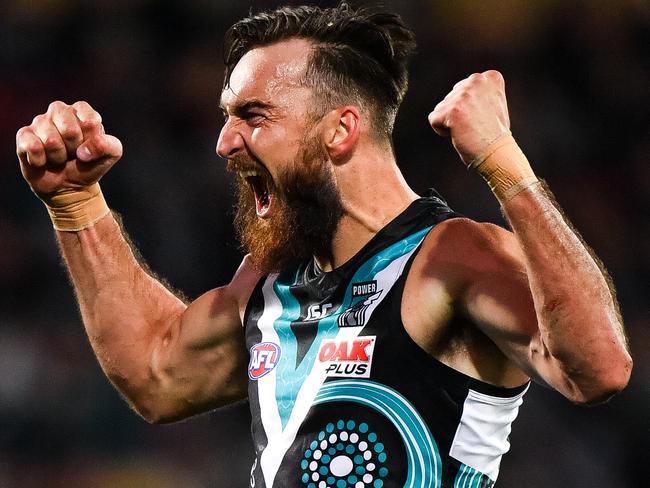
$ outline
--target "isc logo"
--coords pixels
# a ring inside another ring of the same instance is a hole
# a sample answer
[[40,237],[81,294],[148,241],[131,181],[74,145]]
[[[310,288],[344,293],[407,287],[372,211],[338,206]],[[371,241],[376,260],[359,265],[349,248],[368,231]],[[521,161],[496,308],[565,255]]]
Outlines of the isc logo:
[[362,377],[367,378],[370,376],[370,372],[376,336],[366,336],[348,340],[334,340],[326,341],[321,345],[318,356],[319,361],[325,365],[325,371],[328,377]]
[[318,320],[326,317],[328,312],[332,307],[332,303],[326,303],[322,305],[318,304],[312,305],[308,308],[308,313],[305,319],[307,321]]
[[269,342],[255,344],[250,350],[250,360],[248,368],[248,374],[250,379],[257,380],[271,371],[277,364],[280,357],[281,349],[276,343]]

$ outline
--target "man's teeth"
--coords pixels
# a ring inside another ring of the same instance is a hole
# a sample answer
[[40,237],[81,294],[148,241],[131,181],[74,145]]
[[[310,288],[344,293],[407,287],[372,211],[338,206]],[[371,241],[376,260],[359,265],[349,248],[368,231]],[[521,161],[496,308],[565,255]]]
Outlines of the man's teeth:
[[245,178],[254,176],[258,176],[261,174],[256,170],[248,170],[246,171],[240,171],[239,173],[242,178]]

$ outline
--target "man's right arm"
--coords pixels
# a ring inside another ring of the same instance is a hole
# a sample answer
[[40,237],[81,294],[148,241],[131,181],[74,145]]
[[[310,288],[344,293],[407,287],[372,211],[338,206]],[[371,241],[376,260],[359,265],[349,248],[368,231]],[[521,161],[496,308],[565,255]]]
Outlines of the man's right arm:
[[230,403],[246,396],[246,353],[240,315],[241,303],[252,290],[258,277],[245,259],[231,284],[209,291],[187,306],[140,265],[115,219],[110,214],[91,227],[78,232],[57,232],[62,253],[73,281],[84,324],[93,349],[106,375],[137,412],[150,422],[165,422],[174,421]]
[[259,277],[246,258],[230,284],[207,293],[187,306],[141,266],[121,229],[103,200],[96,181],[121,157],[122,149],[118,139],[105,135],[99,114],[83,101],[70,106],[56,101],[30,125],[19,130],[17,136],[17,152],[23,174],[35,193],[45,202],[51,215],[63,255],[74,285],[87,334],[103,370],[137,412],[150,422],[174,421],[246,397],[246,356],[242,325],[243,309]]

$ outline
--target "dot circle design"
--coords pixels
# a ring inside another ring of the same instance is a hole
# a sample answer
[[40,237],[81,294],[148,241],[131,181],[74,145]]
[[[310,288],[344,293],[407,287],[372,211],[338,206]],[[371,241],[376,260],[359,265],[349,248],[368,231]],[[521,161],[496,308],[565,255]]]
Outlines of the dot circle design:
[[385,446],[365,422],[358,423],[353,420],[346,420],[340,419],[335,422],[328,423],[324,428],[311,442],[299,464],[302,471],[301,480],[307,488],[382,488],[389,471],[385,465],[387,458]]

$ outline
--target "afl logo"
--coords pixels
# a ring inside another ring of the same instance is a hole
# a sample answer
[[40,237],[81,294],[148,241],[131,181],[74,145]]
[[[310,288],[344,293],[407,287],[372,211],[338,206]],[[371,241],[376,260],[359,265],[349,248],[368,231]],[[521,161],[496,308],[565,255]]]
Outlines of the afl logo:
[[255,344],[250,350],[250,361],[248,367],[248,375],[251,380],[256,380],[262,377],[274,369],[279,360],[281,352],[280,348],[276,343],[269,342]]

